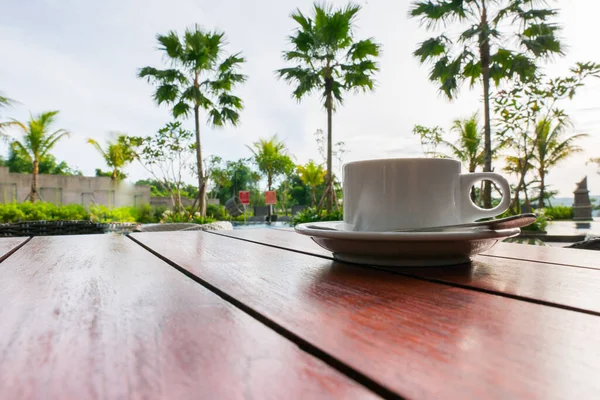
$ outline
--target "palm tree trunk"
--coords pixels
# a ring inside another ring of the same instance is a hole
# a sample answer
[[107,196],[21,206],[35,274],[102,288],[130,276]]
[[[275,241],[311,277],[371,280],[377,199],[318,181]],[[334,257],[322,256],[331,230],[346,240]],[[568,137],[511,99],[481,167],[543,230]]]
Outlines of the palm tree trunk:
[[538,208],[544,208],[544,204],[545,186],[545,175],[544,170],[542,167],[539,171],[540,181],[540,189],[538,203]]
[[36,157],[33,162],[33,175],[30,198],[32,203],[36,203],[38,196],[38,183],[39,165],[39,161]]
[[[329,189],[326,193],[327,193],[327,211],[330,212],[332,211],[333,203],[333,177],[332,170],[332,112],[333,104],[332,95],[331,91],[328,91],[327,100],[327,127],[328,131],[327,144],[327,185]],[[328,84],[332,87],[332,82]]]
[[312,193],[312,202],[311,207],[314,207],[316,203],[316,188],[317,187],[313,186],[311,191]]
[[202,217],[206,217],[206,186],[204,176],[202,158],[202,151],[200,137],[200,126],[199,111],[199,107],[197,104],[194,108],[195,125],[196,147],[197,164],[198,176],[198,187],[199,191],[198,196],[198,202],[199,211]]
[[[268,179],[267,186],[267,190],[271,191],[272,189],[272,175],[273,174],[269,173],[267,175],[267,181]],[[270,204],[266,206],[268,206],[268,209],[267,222],[271,222],[272,210],[272,205]]]
[[[483,90],[484,112],[484,172],[491,172],[492,168],[491,132],[490,101],[490,70],[490,48],[489,39],[486,32],[488,27],[487,14],[485,0],[482,0],[482,4],[481,27],[483,32],[480,37],[480,56],[482,71]],[[485,181],[483,201],[485,208],[491,208],[491,185],[489,181]]]
[[116,182],[118,174],[117,173],[117,169],[115,169],[117,168],[113,169],[112,178],[113,182]]

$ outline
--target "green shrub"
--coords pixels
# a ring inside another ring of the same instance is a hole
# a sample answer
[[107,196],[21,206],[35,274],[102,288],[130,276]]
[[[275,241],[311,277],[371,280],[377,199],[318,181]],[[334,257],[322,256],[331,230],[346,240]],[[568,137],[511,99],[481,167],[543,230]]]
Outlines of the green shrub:
[[206,214],[207,216],[216,220],[229,220],[231,217],[224,206],[220,205],[210,204],[207,205]]
[[137,222],[146,224],[151,223],[156,223],[160,220],[160,216],[164,211],[163,209],[157,217],[156,213],[156,209],[149,204],[143,204],[132,209],[132,214]]
[[537,217],[535,222],[530,225],[521,228],[521,230],[525,231],[542,232],[546,232],[546,228],[548,224],[549,220],[546,215],[545,215],[543,210],[539,211],[540,210],[536,210],[536,213]]
[[112,222],[135,222],[134,211],[132,213],[132,207],[111,208],[101,205],[91,205],[90,208],[90,220],[103,223]]
[[17,222],[24,219],[25,215],[23,211],[19,208],[17,204],[11,203],[5,204],[0,205],[0,221],[4,223],[12,223]]
[[573,220],[573,208],[568,206],[556,206],[554,207],[544,209],[544,214],[551,220]]
[[89,213],[84,206],[77,204],[68,204],[56,208],[55,218],[53,219],[60,220],[89,220],[90,218]]
[[343,220],[343,212],[341,209],[333,210],[329,213],[325,210],[319,210],[315,207],[311,207],[304,210],[296,214],[292,220],[292,225],[294,226],[298,224],[303,223],[325,221],[339,221]]
[[200,213],[197,212],[193,214],[186,210],[184,210],[177,212],[170,210],[166,210],[162,215],[162,217],[159,222],[162,223],[191,223],[204,224],[214,222],[217,220],[210,217],[201,217]]

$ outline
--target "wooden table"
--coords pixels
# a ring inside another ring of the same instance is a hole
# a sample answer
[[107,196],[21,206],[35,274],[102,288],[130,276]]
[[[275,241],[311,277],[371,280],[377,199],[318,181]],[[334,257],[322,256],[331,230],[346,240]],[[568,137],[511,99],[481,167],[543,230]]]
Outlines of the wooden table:
[[291,231],[258,229],[237,231],[148,233],[125,236],[107,235],[0,238],[0,399],[273,399],[362,398],[453,399],[600,399],[600,252],[501,243],[468,266],[384,270],[339,263],[310,240]]

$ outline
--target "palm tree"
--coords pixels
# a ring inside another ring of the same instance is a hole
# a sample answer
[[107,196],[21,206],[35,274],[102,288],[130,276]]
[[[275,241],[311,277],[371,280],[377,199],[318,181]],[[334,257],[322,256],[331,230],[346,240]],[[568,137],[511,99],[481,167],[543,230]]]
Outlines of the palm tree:
[[294,97],[299,100],[315,91],[320,91],[327,113],[327,180],[324,194],[327,198],[327,210],[331,212],[334,196],[332,166],[332,116],[335,106],[343,104],[343,92],[349,90],[371,91],[374,86],[373,75],[379,68],[374,60],[379,54],[380,45],[369,39],[355,41],[354,35],[354,24],[361,6],[350,4],[340,9],[314,4],[313,17],[307,17],[298,9],[290,15],[300,26],[289,39],[293,50],[284,51],[283,56],[284,60],[297,63],[295,67],[277,69],[277,74],[286,81],[297,85],[293,93]]
[[304,166],[298,166],[297,169],[301,181],[306,185],[311,187],[311,206],[315,207],[316,201],[316,188],[324,183],[326,173],[323,169],[322,165],[316,165],[312,159]]
[[22,157],[28,160],[32,163],[33,176],[30,196],[30,200],[35,203],[38,197],[38,184],[39,164],[40,160],[47,156],[51,150],[58,141],[66,136],[70,136],[70,132],[63,129],[58,129],[50,134],[50,126],[55,122],[55,117],[60,111],[50,111],[42,113],[35,117],[31,116],[27,124],[25,124],[14,119],[8,122],[0,123],[0,132],[8,127],[16,127],[20,128],[24,135],[23,141],[14,140],[15,150],[20,152]]
[[[413,54],[419,58],[421,63],[429,62],[433,65],[428,79],[439,83],[440,90],[450,99],[455,98],[462,82],[468,80],[471,87],[481,81],[483,88],[484,116],[484,171],[488,172],[492,170],[492,154],[490,100],[490,80],[499,85],[501,81],[516,78],[522,81],[527,81],[535,76],[537,68],[535,62],[536,58],[546,58],[556,54],[562,54],[562,46],[556,35],[561,28],[548,20],[557,14],[556,10],[535,7],[537,2],[528,0],[423,0],[414,2],[409,13],[411,17],[419,18],[428,29],[434,29],[441,25],[445,27],[453,22],[469,27],[453,39],[445,34],[425,40]],[[491,207],[491,186],[487,180],[484,192],[484,207]],[[506,47],[506,43],[515,43],[515,50]],[[511,31],[502,32],[500,27],[507,27]]]
[[451,130],[458,134],[458,141],[456,144],[443,140],[442,142],[451,149],[453,156],[467,166],[469,172],[475,172],[478,167],[484,165],[483,142],[483,133],[478,125],[479,119],[478,114],[476,113],[470,117],[462,120],[458,119],[454,121]]
[[[275,135],[268,140],[262,139],[253,143],[252,147],[247,146],[253,154],[254,161],[260,172],[264,174],[267,178],[267,188],[271,192],[274,179],[280,175],[289,175],[294,168],[294,163],[287,154],[287,150],[284,143],[277,138],[277,135]],[[269,204],[267,220],[271,222],[271,206]]]
[[272,190],[274,180],[277,176],[289,174],[293,170],[294,165],[291,159],[287,154],[287,150],[284,143],[278,139],[277,134],[269,139],[260,139],[252,144],[252,147],[247,146],[253,154],[254,161],[260,172],[264,174],[267,178],[267,186],[268,190]]
[[116,182],[119,176],[122,176],[123,172],[122,171],[125,166],[135,160],[136,155],[130,144],[126,135],[119,134],[114,142],[108,142],[106,149],[103,149],[99,143],[90,137],[87,142],[95,147],[103,157],[106,163],[112,170],[111,179]]
[[539,176],[539,191],[538,208],[544,208],[544,197],[546,189],[545,180],[550,168],[571,155],[584,150],[573,142],[589,135],[585,134],[577,134],[570,136],[563,140],[564,133],[569,124],[567,120],[563,120],[556,124],[552,124],[551,120],[542,120],[537,123],[535,134],[537,138],[533,156]]
[[229,123],[235,126],[239,120],[239,112],[243,107],[242,99],[230,93],[235,85],[246,81],[246,76],[237,72],[239,67],[245,60],[239,52],[224,58],[225,35],[221,32],[204,31],[197,26],[186,30],[181,39],[174,30],[164,35],[157,35],[160,50],[164,52],[172,68],[162,70],[151,67],[141,68],[138,75],[155,84],[154,100],[159,104],[165,103],[172,106],[172,113],[175,118],[186,117],[193,111],[195,123],[196,149],[199,196],[199,208],[202,216],[206,215],[206,188],[208,177],[204,172],[200,134],[200,109],[205,110],[208,118],[208,123],[213,126],[222,126]]

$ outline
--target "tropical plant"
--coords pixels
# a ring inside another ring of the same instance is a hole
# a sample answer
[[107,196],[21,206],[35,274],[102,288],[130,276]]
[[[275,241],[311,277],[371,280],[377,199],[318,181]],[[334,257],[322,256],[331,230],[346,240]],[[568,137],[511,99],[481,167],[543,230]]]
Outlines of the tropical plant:
[[[28,156],[23,154],[17,146],[15,142],[9,144],[9,155],[7,160],[0,157],[0,165],[8,167],[10,172],[17,173],[33,173],[33,166],[31,160]],[[70,166],[64,161],[58,162],[54,156],[49,153],[39,159],[39,174],[64,175],[71,176],[75,175],[79,176],[83,175],[82,171],[74,167]]]
[[111,178],[114,182],[124,176],[123,170],[126,165],[134,161],[136,157],[136,153],[126,135],[119,134],[115,141],[107,143],[106,149],[103,149],[101,145],[98,142],[91,138],[87,140],[88,143],[95,147],[102,156],[108,166],[112,169],[111,174]]
[[325,180],[325,172],[322,166],[317,164],[311,159],[307,164],[303,166],[301,165],[297,167],[298,174],[300,178],[303,183],[311,188],[311,207],[314,207],[316,204],[316,191],[317,187],[323,184]]
[[327,111],[327,177],[324,195],[327,199],[327,210],[332,211],[334,195],[334,182],[332,170],[332,115],[338,105],[343,105],[343,93],[348,90],[365,91],[372,90],[374,86],[373,75],[379,68],[374,60],[379,54],[380,46],[371,39],[355,40],[354,33],[354,26],[360,6],[351,4],[338,9],[328,6],[315,4],[312,17],[305,16],[300,10],[293,11],[291,18],[300,26],[289,38],[292,49],[283,53],[284,61],[298,63],[294,67],[278,69],[277,74],[286,81],[297,85],[292,95],[299,100],[316,91],[320,91],[324,106]]
[[573,207],[567,206],[555,206],[553,207],[545,208],[544,211],[545,216],[551,220],[573,220]]
[[321,210],[315,207],[310,207],[296,214],[292,220],[292,225],[296,225],[302,223],[306,223],[324,221],[343,221],[343,209],[337,209],[330,212],[325,210]]
[[563,108],[559,108],[559,103],[573,98],[586,79],[593,77],[600,78],[600,64],[589,63],[576,63],[575,67],[571,68],[569,76],[550,79],[541,74],[527,82],[515,82],[512,88],[498,92],[494,98],[495,111],[498,116],[497,125],[497,137],[503,148],[510,150],[507,159],[518,177],[518,183],[513,191],[514,195],[511,205],[512,212],[518,212],[520,207],[520,191],[524,192],[526,201],[529,197],[527,191],[527,182],[529,172],[534,169],[533,160],[539,141],[542,137],[537,134],[546,130],[545,124],[552,124],[556,127],[566,123],[568,116]]
[[50,133],[50,126],[55,122],[55,118],[59,111],[50,111],[39,114],[35,117],[31,116],[27,124],[18,121],[14,119],[8,122],[0,123],[0,133],[9,127],[15,127],[20,129],[23,134],[23,141],[14,140],[14,147],[21,157],[31,162],[33,178],[29,198],[33,204],[38,200],[38,178],[40,161],[50,154],[49,153],[57,142],[63,138],[71,134],[62,128]]
[[181,198],[184,185],[183,180],[184,173],[188,169],[195,147],[193,143],[193,132],[183,129],[181,122],[169,122],[154,135],[143,139],[133,138],[133,140],[142,143],[139,153],[139,159],[143,166],[152,176],[155,180],[160,182],[164,188],[166,188],[171,198],[173,208],[176,213],[182,211],[182,205]]
[[206,188],[208,177],[204,172],[202,149],[200,134],[200,109],[205,110],[208,117],[208,123],[213,126],[222,126],[228,123],[235,125],[239,122],[239,112],[243,107],[242,99],[232,94],[234,86],[245,81],[247,77],[237,72],[244,59],[239,52],[224,58],[225,34],[217,31],[213,32],[203,30],[197,26],[186,30],[181,39],[174,30],[164,35],[157,35],[160,50],[164,52],[172,67],[162,70],[151,67],[140,68],[139,77],[144,78],[156,85],[154,99],[159,104],[165,103],[172,106],[172,113],[175,118],[186,117],[193,111],[195,123],[196,162],[199,196],[199,209],[202,216],[206,213]]
[[224,161],[219,157],[210,157],[209,165],[210,177],[212,181],[212,187],[210,195],[214,198],[218,198],[220,203],[224,203],[232,197],[238,195],[239,191],[244,190],[255,192],[259,191],[257,185],[260,180],[260,175],[251,168],[251,162],[250,158],[244,158],[234,161]]
[[272,191],[275,179],[279,176],[288,174],[293,170],[295,166],[292,160],[287,154],[287,150],[284,143],[278,139],[277,134],[268,139],[260,139],[251,146],[247,146],[253,154],[253,160],[259,170],[267,179],[267,189]]
[[[550,21],[557,14],[556,10],[537,6],[546,3],[526,0],[421,0],[413,2],[409,15],[420,19],[427,29],[433,30],[442,25],[448,30],[448,25],[455,23],[467,28],[454,38],[445,33],[421,42],[414,55],[419,58],[421,63],[431,62],[432,66],[429,77],[431,81],[438,82],[440,90],[450,99],[455,98],[459,88],[464,81],[468,81],[471,87],[480,81],[483,87],[484,119],[484,172],[492,171],[492,145],[490,103],[490,81],[498,85],[503,81],[515,79],[527,81],[536,75],[536,59],[549,57],[556,54],[562,54],[562,46],[557,36],[560,27]],[[484,188],[484,203],[487,208],[491,207],[491,187],[488,180]],[[507,43],[515,43],[514,49],[507,47]]]
[[[150,193],[152,197],[170,197],[171,195],[168,188],[162,181],[154,179],[145,179],[136,181],[135,185],[141,185],[150,186]],[[182,184],[180,191],[181,196],[186,198],[193,199],[197,197],[197,186],[190,184]]]
[[535,134],[536,145],[533,155],[533,160],[535,161],[539,179],[539,192],[538,207],[543,209],[546,189],[545,180],[550,168],[556,166],[556,164],[577,152],[581,152],[583,149],[575,144],[576,141],[587,136],[586,134],[577,134],[564,138],[565,129],[569,126],[567,118],[555,124],[550,121],[542,120],[537,123]]
[[[469,172],[475,172],[477,168],[483,166],[483,133],[478,124],[478,114],[476,113],[470,117],[465,119],[458,119],[454,120],[450,131],[456,133],[459,138],[455,141],[449,141],[444,139],[444,130],[438,126],[430,128],[419,125],[415,125],[413,129],[413,133],[420,136],[422,148],[425,154],[433,157],[442,158],[455,158],[463,163]],[[446,147],[450,150],[450,155],[438,151],[437,149],[440,144]]]

